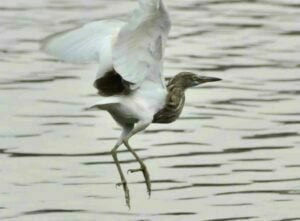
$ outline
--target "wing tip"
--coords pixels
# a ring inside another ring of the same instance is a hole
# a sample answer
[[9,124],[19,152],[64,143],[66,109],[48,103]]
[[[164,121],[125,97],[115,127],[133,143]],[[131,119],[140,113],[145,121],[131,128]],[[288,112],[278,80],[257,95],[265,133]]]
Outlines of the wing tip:
[[[90,59],[88,59],[88,61],[70,57],[65,57],[65,56],[61,54],[63,48],[69,44],[70,43],[60,38],[65,36],[63,35],[66,34],[70,33],[75,30],[79,28],[77,27],[73,28],[72,28],[55,33],[45,37],[46,38],[41,39],[39,43],[39,50],[47,54],[57,58],[61,61],[64,61],[69,63],[80,64],[84,64],[91,63]],[[57,46],[59,45],[60,47],[63,46],[62,49]]]

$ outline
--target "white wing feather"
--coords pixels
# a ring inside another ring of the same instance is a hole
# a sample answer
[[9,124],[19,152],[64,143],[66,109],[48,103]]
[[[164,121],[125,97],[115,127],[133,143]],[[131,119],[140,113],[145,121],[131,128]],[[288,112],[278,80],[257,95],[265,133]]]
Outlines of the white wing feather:
[[52,35],[46,38],[42,43],[42,50],[64,61],[76,63],[84,63],[96,61],[101,63],[97,75],[97,79],[101,77],[108,71],[114,69],[121,75],[123,79],[131,83],[131,89],[137,89],[143,82],[146,79],[159,84],[164,87],[164,82],[162,74],[162,69],[164,50],[170,27],[170,23],[169,16],[162,0],[139,0],[139,9],[136,9],[130,19],[127,23],[117,20],[105,20],[92,22],[79,28],[69,30]]
[[85,111],[92,110],[104,109],[108,109],[112,106],[116,104],[119,104],[120,102],[120,98],[116,96],[111,96],[113,97],[108,97],[104,98],[97,102],[89,106],[84,109]]
[[116,36],[120,29],[124,24],[124,22],[116,20],[104,20],[102,21],[97,21],[89,23],[79,28],[69,30],[52,35],[43,40],[42,44],[41,49],[49,54],[54,56],[60,59],[68,62],[79,63],[83,63],[95,61],[101,62],[102,57],[106,56],[104,51],[106,47],[111,47],[111,40],[115,34]]
[[159,83],[164,87],[162,76],[162,68],[164,49],[170,28],[171,25],[167,11],[161,0],[140,0],[140,7],[136,10],[134,12],[128,23],[121,28],[112,51],[113,65],[116,71],[121,75],[123,79],[132,83],[131,89],[137,89],[143,82],[146,79]]

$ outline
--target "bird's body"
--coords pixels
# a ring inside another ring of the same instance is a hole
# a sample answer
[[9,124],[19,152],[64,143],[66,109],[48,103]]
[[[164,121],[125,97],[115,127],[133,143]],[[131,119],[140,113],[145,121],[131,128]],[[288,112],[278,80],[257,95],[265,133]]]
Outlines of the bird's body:
[[152,123],[170,123],[176,120],[182,111],[185,99],[184,91],[188,88],[207,82],[221,80],[217,78],[204,77],[188,72],[178,74],[165,85],[163,74],[163,59],[166,42],[171,25],[168,12],[162,0],[139,0],[139,5],[127,22],[112,19],[92,22],[79,28],[66,31],[47,37],[42,44],[42,50],[67,62],[83,62],[98,61],[100,64],[94,84],[100,96],[98,101],[86,109],[107,110],[115,120],[123,129],[120,137],[111,152],[121,178],[121,184],[124,190],[127,206],[130,202],[128,186],[117,157],[117,150],[123,143],[140,164],[140,169],[130,170],[132,172],[143,172],[149,195],[151,191],[151,184],[149,174],[145,164],[130,146],[128,142],[133,135],[145,129]]
[[167,91],[164,89],[151,82],[144,82],[138,90],[123,94],[115,95],[108,97],[103,98],[99,101],[89,107],[88,109],[100,109],[107,110],[120,125],[126,124],[137,123],[138,121],[142,121],[151,123],[155,114],[165,105],[166,101]]

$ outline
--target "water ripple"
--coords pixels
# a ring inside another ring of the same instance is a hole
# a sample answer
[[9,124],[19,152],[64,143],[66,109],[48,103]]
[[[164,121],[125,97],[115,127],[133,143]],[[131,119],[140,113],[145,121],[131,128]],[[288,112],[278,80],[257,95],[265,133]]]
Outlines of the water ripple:
[[250,217],[232,217],[228,218],[214,219],[209,219],[204,221],[226,221],[241,220],[247,220],[259,218],[256,216],[252,216]]
[[299,136],[299,133],[297,132],[284,132],[282,133],[274,133],[264,134],[260,134],[249,136],[244,136],[243,139],[262,139],[275,138],[290,137]]
[[37,215],[42,214],[59,213],[83,213],[88,211],[82,210],[78,210],[62,209],[43,209],[41,210],[37,210],[25,212],[21,215]]

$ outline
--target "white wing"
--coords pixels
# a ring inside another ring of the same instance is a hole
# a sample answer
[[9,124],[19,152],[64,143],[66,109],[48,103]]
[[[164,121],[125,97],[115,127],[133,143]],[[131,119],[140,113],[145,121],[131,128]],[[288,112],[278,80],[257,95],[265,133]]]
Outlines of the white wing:
[[136,10],[134,12],[128,23],[121,28],[113,48],[112,53],[113,65],[116,71],[121,75],[123,79],[131,83],[131,89],[137,89],[143,82],[146,79],[162,84],[164,87],[162,72],[162,68],[164,49],[165,45],[171,25],[167,11],[161,0],[140,0],[139,5],[140,7]]
[[116,104],[119,104],[120,102],[120,98],[118,97],[112,96],[114,97],[110,97],[104,98],[97,102],[89,106],[84,109],[85,111],[92,110],[104,109],[108,109],[112,106]]
[[111,48],[111,42],[114,35],[116,36],[121,28],[124,24],[124,22],[116,20],[104,20],[102,21],[97,21],[89,23],[79,28],[69,30],[52,35],[43,40],[42,44],[41,49],[49,54],[67,62],[82,63],[95,61],[99,61],[102,63],[101,59],[107,60],[106,56],[107,47]]

